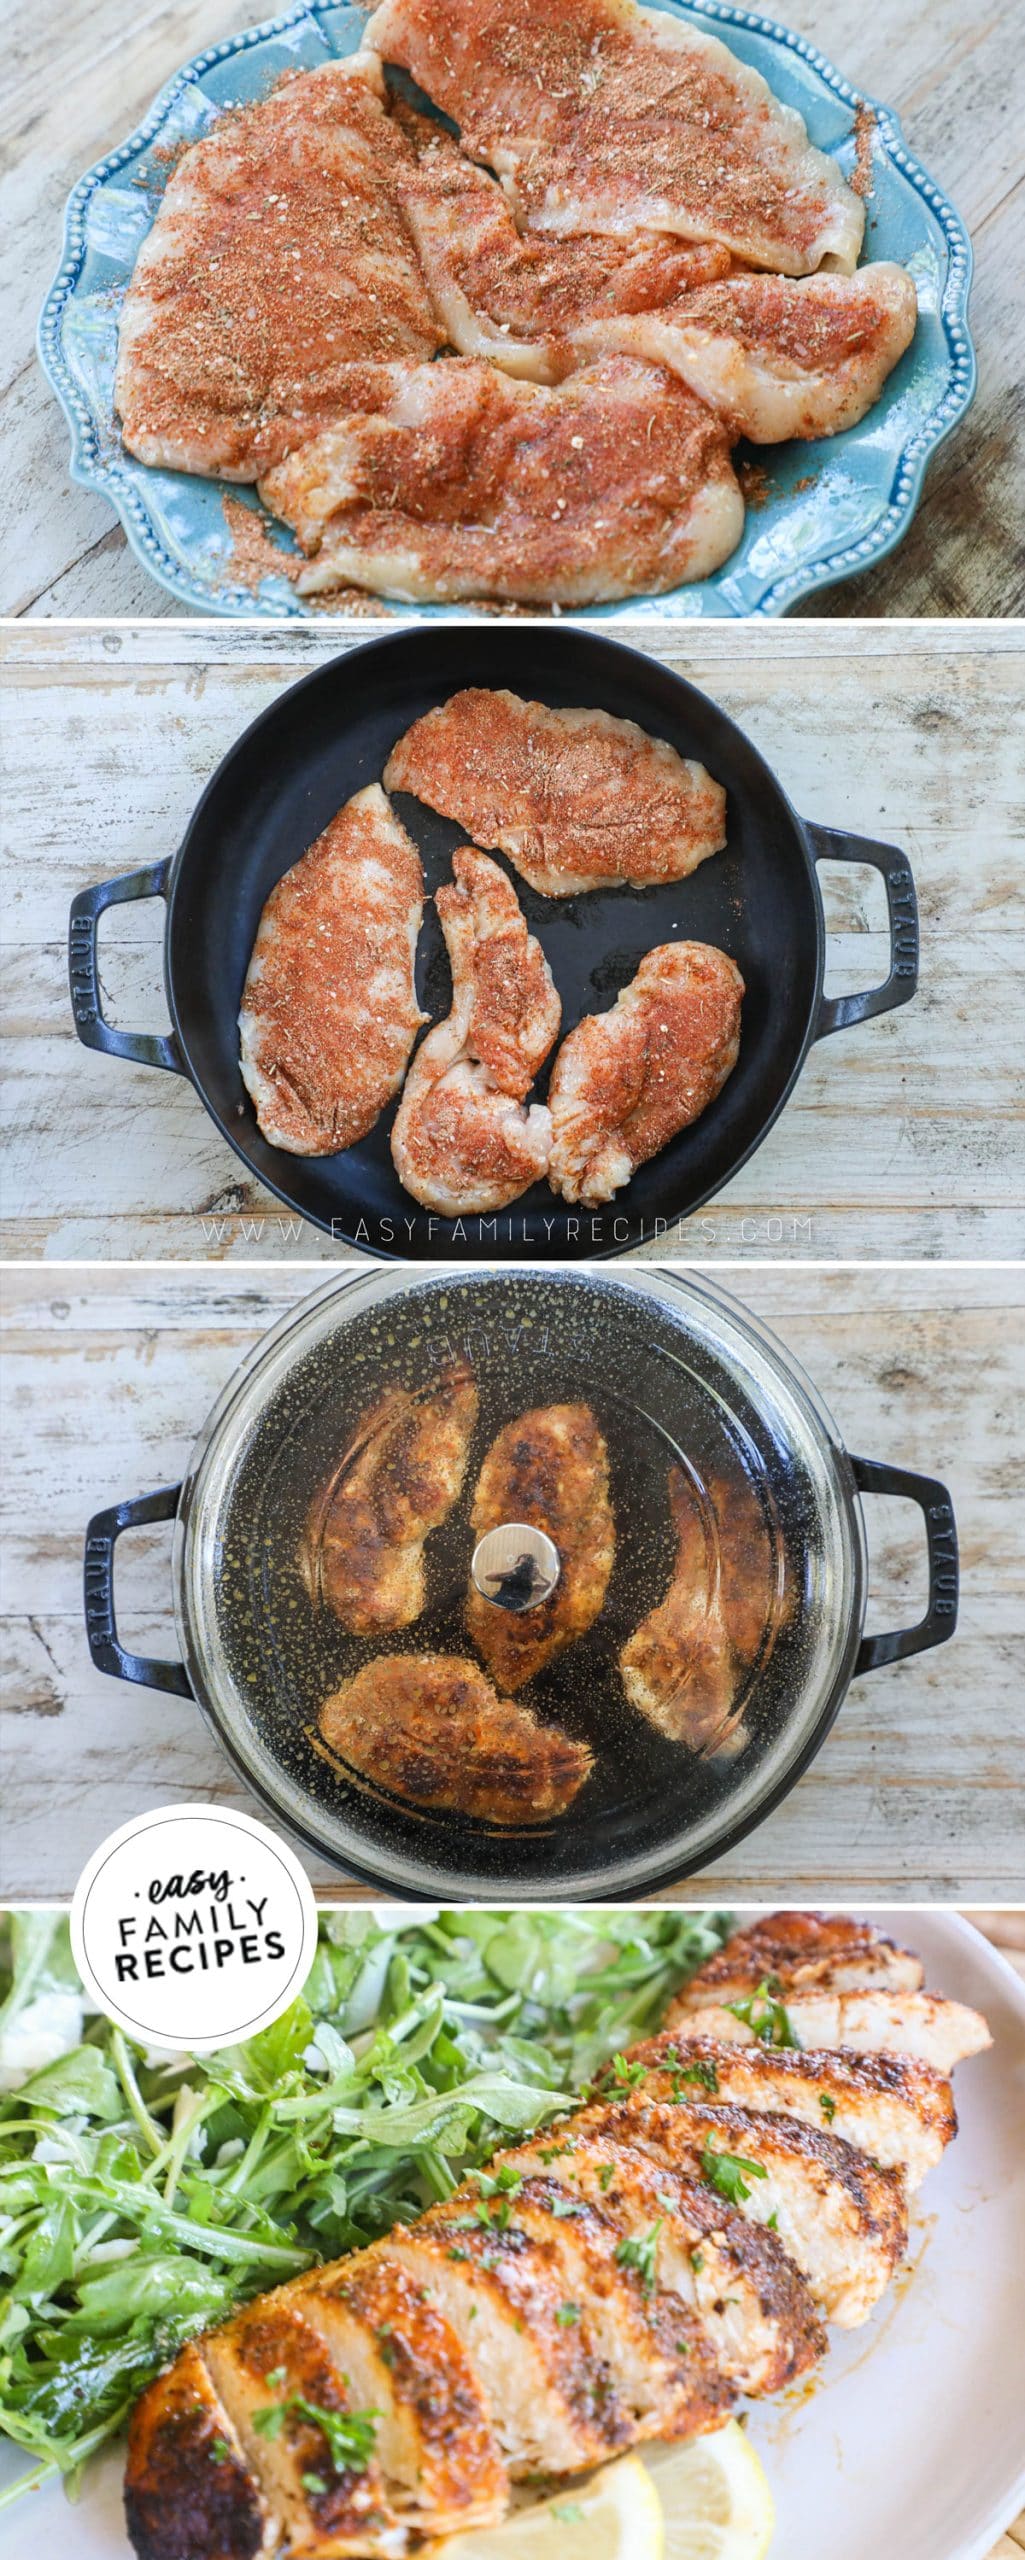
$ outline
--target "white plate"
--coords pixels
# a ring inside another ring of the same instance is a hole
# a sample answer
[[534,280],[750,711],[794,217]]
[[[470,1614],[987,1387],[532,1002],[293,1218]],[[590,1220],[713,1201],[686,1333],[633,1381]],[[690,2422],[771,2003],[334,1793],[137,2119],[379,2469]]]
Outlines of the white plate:
[[[931,1988],[985,2010],[994,2039],[993,2051],[963,2066],[957,2078],[960,2136],[919,2194],[910,2265],[869,2326],[844,2340],[834,2331],[831,2353],[815,2382],[749,2413],[749,2433],[765,2463],[778,2510],[772,2560],[984,2560],[1025,2500],[1025,1989],[987,1942],[955,1914],[915,1911],[868,1915],[919,1949]],[[121,2456],[115,2452],[94,2467],[75,2506],[50,2483],[0,2518],[2,2560],[38,2560],[41,2546],[68,2560],[131,2560],[121,2512]]]

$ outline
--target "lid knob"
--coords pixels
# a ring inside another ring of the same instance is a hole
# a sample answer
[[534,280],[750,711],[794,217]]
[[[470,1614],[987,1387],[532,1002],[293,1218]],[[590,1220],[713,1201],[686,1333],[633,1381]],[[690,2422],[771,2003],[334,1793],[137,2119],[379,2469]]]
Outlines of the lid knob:
[[542,1606],[558,1584],[561,1568],[558,1550],[546,1533],[532,1525],[511,1523],[493,1529],[480,1540],[474,1552],[471,1568],[473,1584],[480,1597],[516,1615]]

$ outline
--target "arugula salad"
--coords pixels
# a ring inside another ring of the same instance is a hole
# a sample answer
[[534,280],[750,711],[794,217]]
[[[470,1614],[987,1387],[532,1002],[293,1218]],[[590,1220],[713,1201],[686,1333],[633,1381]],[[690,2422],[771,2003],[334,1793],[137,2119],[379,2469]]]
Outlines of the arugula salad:
[[576,1912],[445,1911],[424,1919],[323,1911],[317,1955],[303,1994],[271,2028],[244,2044],[199,2057],[144,2052],[107,2019],[88,2012],[72,1960],[66,1918],[46,1910],[0,1916],[0,2429],[34,2459],[0,2496],[2,2506],[56,2471],[70,2480],[123,2421],[140,2391],[192,2334],[229,2316],[238,2304],[309,2266],[365,2244],[449,2194],[509,2136],[525,2135],[577,2099],[610,2056],[656,2028],[670,1997],[729,1933],[729,1917],[664,1910]]

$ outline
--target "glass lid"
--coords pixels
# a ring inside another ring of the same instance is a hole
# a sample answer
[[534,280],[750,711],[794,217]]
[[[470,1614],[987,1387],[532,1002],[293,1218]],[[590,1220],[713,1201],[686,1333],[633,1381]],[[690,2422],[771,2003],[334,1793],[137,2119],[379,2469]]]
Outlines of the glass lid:
[[773,1339],[719,1291],[673,1271],[622,1276],[562,1272],[372,1274],[331,1284],[277,1327],[226,1391],[208,1426],[183,1497],[176,1554],[180,1632],[193,1684],[245,1775],[282,1818],[329,1858],[405,1894],[551,1897],[625,1893],[708,1860],[784,1786],[844,1687],[860,1625],[864,1562],[860,1524],[824,1407]]

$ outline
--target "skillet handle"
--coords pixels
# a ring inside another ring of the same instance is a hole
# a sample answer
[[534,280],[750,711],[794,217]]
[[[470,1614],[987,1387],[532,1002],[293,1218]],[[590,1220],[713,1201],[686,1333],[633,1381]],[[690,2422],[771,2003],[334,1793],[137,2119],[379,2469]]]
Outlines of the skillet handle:
[[953,1635],[957,1624],[959,1577],[957,1532],[948,1490],[940,1481],[887,1464],[853,1456],[849,1457],[858,1491],[909,1498],[922,1510],[926,1532],[929,1573],[929,1597],[925,1616],[911,1628],[863,1637],[854,1667],[853,1677],[944,1643]]
[[175,1518],[182,1487],[178,1484],[120,1503],[94,1515],[87,1527],[84,1552],[84,1591],[86,1630],[93,1665],[113,1677],[190,1699],[194,1693],[183,1665],[139,1656],[124,1650],[118,1638],[114,1608],[114,1551],[117,1540],[126,1528]]
[[99,978],[97,927],[100,915],[111,906],[154,896],[165,897],[171,864],[166,860],[80,892],[71,905],[69,928],[69,974],[72,1010],[78,1036],[83,1045],[142,1064],[187,1074],[174,1034],[151,1034],[123,1032],[107,1022],[103,1014]]
[[906,1003],[917,993],[919,964],[919,917],[914,881],[906,856],[898,849],[806,821],[806,829],[815,863],[826,860],[870,865],[881,873],[886,889],[890,937],[890,971],[884,983],[870,990],[821,999],[813,1038],[818,1039]]

